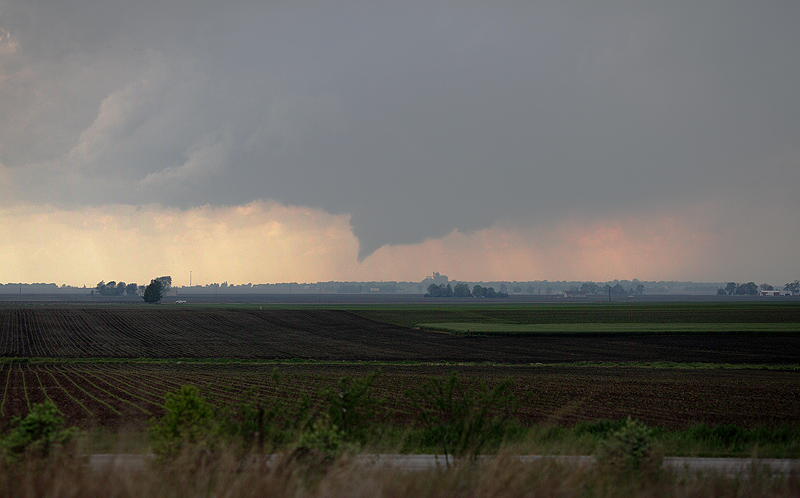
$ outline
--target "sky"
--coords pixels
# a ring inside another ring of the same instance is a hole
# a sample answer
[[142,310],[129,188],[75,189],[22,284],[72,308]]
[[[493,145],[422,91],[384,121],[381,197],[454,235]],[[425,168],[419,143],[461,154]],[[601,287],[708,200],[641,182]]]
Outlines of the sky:
[[0,0],[0,282],[50,282],[92,286],[102,279],[142,283],[169,273],[176,285],[201,284],[380,280],[418,281],[435,271],[459,280],[677,280],[784,284],[800,277],[800,28],[800,3],[781,0],[688,2],[593,0],[408,1],[104,0]]

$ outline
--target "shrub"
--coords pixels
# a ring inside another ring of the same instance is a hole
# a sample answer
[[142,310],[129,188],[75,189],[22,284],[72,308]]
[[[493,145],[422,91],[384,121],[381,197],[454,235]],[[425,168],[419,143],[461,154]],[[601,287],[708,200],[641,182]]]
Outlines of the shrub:
[[628,417],[623,427],[606,438],[600,446],[597,453],[597,464],[599,468],[621,475],[637,474],[641,472],[656,472],[660,469],[663,458],[655,443],[652,430],[647,425]]
[[325,410],[317,414],[312,423],[304,429],[289,459],[301,461],[305,464],[313,463],[326,465],[342,454],[356,452],[367,440],[369,431],[374,429],[377,416],[377,408],[384,403],[383,399],[371,395],[370,388],[380,372],[376,371],[367,376],[354,379],[348,376],[340,378],[336,388],[323,390],[321,394],[327,406]]
[[327,404],[329,421],[339,429],[343,438],[350,442],[365,443],[367,438],[367,433],[376,421],[378,408],[384,403],[384,399],[373,396],[369,390],[381,371],[377,371],[367,376],[355,379],[348,377],[340,378],[336,389],[330,389],[323,391],[323,396]]
[[579,436],[585,434],[601,438],[605,438],[612,432],[621,430],[626,425],[626,421],[621,419],[617,420],[601,419],[598,420],[581,422],[574,427],[575,434]]
[[252,390],[245,392],[237,406],[223,408],[218,417],[221,421],[223,434],[246,446],[255,445],[260,451],[268,444],[283,444],[292,439],[293,432],[306,430],[311,422],[311,401],[308,395],[298,395],[287,390],[284,379],[275,368],[271,376],[277,391],[276,398],[264,398]]
[[44,403],[34,404],[31,411],[25,418],[15,417],[11,422],[16,425],[2,440],[2,448],[6,458],[15,459],[26,453],[38,456],[46,456],[50,451],[71,441],[78,433],[76,428],[63,429],[63,419],[59,416],[57,407],[50,401]]
[[322,462],[329,463],[342,454],[355,452],[359,449],[355,444],[345,441],[344,434],[335,423],[333,423],[327,415],[323,415],[314,421],[311,427],[302,434],[296,447],[293,451],[293,455],[318,455]]
[[200,395],[196,387],[187,385],[167,394],[164,406],[166,412],[161,419],[150,419],[150,435],[154,453],[162,457],[174,457],[188,449],[204,451],[213,449],[216,445],[219,432],[219,427],[215,419],[213,410]]
[[473,458],[477,456],[490,439],[501,440],[509,426],[509,416],[515,404],[514,396],[510,391],[511,382],[507,379],[490,390],[484,382],[477,383],[475,378],[470,378],[466,385],[462,383],[455,371],[445,381],[435,379],[425,383],[418,389],[407,390],[406,394],[410,399],[413,407],[418,410],[420,420],[431,440],[441,445],[448,464],[449,456],[458,457],[469,456]]

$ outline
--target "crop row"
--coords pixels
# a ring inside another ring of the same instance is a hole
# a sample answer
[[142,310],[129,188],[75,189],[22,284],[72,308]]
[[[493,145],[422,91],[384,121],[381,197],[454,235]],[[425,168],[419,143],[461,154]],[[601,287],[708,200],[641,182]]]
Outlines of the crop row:
[[608,305],[599,303],[587,304],[552,304],[493,306],[461,304],[457,306],[448,306],[443,304],[438,306],[372,307],[355,310],[358,315],[380,321],[406,326],[412,326],[423,323],[471,322],[476,323],[528,324],[643,323],[657,324],[672,323],[714,324],[719,323],[800,323],[800,306],[795,302],[738,302],[734,303],[645,303]]
[[[518,402],[518,416],[525,421],[571,425],[582,421],[630,416],[665,427],[683,427],[699,422],[714,424],[733,423],[746,426],[800,423],[800,374],[794,371],[742,370],[697,370],[595,367],[515,367],[466,366],[457,368],[464,379],[474,377],[491,385],[511,377],[513,391]],[[300,364],[282,366],[277,384],[270,365],[250,364],[235,365],[134,363],[102,364],[79,363],[61,364],[4,364],[0,370],[0,426],[5,426],[14,415],[24,415],[32,404],[52,400],[70,424],[86,427],[96,425],[116,426],[144,424],[151,416],[160,416],[165,395],[184,384],[194,384],[208,400],[218,406],[236,404],[248,390],[265,404],[288,402],[305,393],[319,404],[321,388],[334,386],[340,377],[365,375],[373,371],[369,366]],[[447,376],[453,368],[449,366],[385,366],[374,385],[374,395],[387,399],[387,407],[398,422],[414,419],[404,393],[431,379]]]
[[[0,307],[0,357],[77,358],[216,358],[301,359],[358,361],[487,362],[521,364],[589,361],[600,362],[654,362],[658,361],[757,364],[800,364],[800,334],[773,332],[718,334],[649,334],[578,337],[543,336],[462,338],[440,333],[408,328],[372,320],[348,312],[333,310],[258,310],[179,307],[130,306],[126,307]],[[573,312],[582,317],[586,307],[564,306],[555,311],[562,313]],[[528,310],[520,316],[535,317],[535,311]],[[787,312],[782,315],[786,320],[794,316]],[[470,310],[462,314],[476,319]],[[481,312],[490,313],[494,306]],[[547,308],[538,313],[549,313]]]

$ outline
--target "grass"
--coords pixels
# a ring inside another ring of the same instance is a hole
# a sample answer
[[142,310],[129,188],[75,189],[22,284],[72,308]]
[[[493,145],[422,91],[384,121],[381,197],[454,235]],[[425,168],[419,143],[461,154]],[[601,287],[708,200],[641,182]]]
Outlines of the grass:
[[11,373],[11,368],[14,368],[10,366],[7,368],[2,369],[6,375],[6,379],[3,391],[2,399],[0,402],[0,416],[5,416],[4,408],[6,403],[6,399],[8,391],[10,377]]
[[677,498],[705,496],[728,497],[755,496],[788,497],[800,495],[800,478],[797,474],[777,476],[755,469],[747,475],[732,477],[713,472],[681,474],[670,471],[626,473],[549,461],[523,463],[507,453],[479,462],[460,461],[451,467],[412,472],[384,467],[347,455],[328,461],[289,452],[282,454],[268,465],[246,464],[237,451],[221,451],[212,457],[187,454],[173,461],[146,466],[142,469],[109,466],[103,469],[91,470],[81,457],[81,448],[76,448],[41,459],[27,459],[14,464],[0,463],[0,498],[22,496],[141,497],[210,496],[243,497],[325,497],[346,496],[355,498],[381,496],[386,498],[413,497],[421,498],[447,496],[467,498],[489,496],[500,498],[525,496],[578,497],[635,497],[668,496]]
[[[706,424],[697,424],[682,430],[669,430],[659,427],[651,427],[656,442],[665,456],[731,458],[800,458],[800,427],[784,425],[769,427],[744,428],[733,425],[710,426]],[[598,420],[578,424],[571,427],[541,424],[521,429],[513,440],[507,441],[501,451],[525,455],[594,455],[602,441],[611,433],[622,427],[624,420]]]
[[[632,473],[605,466],[592,467],[555,461],[521,462],[515,454],[595,455],[604,439],[622,428],[623,420],[600,420],[567,427],[546,424],[510,427],[504,442],[494,442],[486,451],[494,456],[476,461],[460,460],[451,466],[413,472],[377,466],[368,458],[358,458],[359,451],[349,450],[329,459],[314,450],[296,452],[296,442],[269,449],[278,453],[268,464],[240,446],[222,444],[214,453],[199,453],[191,449],[172,460],[155,460],[141,468],[111,467],[91,470],[84,455],[100,453],[147,453],[151,451],[146,433],[140,429],[109,431],[101,427],[88,432],[71,447],[43,458],[29,457],[17,462],[0,460],[0,498],[14,496],[150,497],[197,496],[257,497],[264,496],[319,497],[348,496],[416,497],[541,496],[570,497],[662,496],[681,497],[800,496],[800,474],[776,475],[756,468],[742,476],[728,476],[714,472],[686,473],[647,468]],[[663,454],[691,456],[738,456],[765,458],[797,458],[800,454],[800,427],[750,428],[699,425],[678,432],[653,427],[653,436]],[[404,452],[435,453],[438,448],[421,444],[424,439],[421,429],[406,427],[372,431],[378,435],[364,446],[361,455]]]
[[624,335],[635,334],[691,334],[752,333],[800,333],[800,323],[560,323],[538,324],[453,322],[449,323],[422,323],[415,326],[426,330],[446,332],[456,335],[551,335],[576,334],[581,335],[593,334],[597,335],[618,334]]
[[[800,427],[784,425],[748,428],[729,425],[712,426],[705,424],[697,424],[682,430],[672,430],[650,425],[656,442],[665,456],[684,457],[745,458],[800,458]],[[485,449],[485,454],[544,455],[594,455],[605,438],[622,427],[625,421],[602,419],[567,427],[546,423],[527,426],[510,423],[503,441],[493,440]],[[374,425],[370,430],[371,435],[363,448],[366,453],[441,454],[442,450],[438,442],[426,442],[428,435],[423,429],[409,426]],[[130,426],[112,430],[99,426],[85,432],[81,444],[87,454],[110,453],[130,453],[143,454],[151,452],[148,433],[139,426]],[[279,453],[292,450],[294,443],[291,439],[281,444],[271,446],[271,450]]]

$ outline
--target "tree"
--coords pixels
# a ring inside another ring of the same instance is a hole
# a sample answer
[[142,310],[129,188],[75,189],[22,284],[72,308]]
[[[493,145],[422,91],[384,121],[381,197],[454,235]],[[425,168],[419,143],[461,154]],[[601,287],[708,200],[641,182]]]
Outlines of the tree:
[[793,294],[791,295],[796,295],[800,290],[800,281],[796,280],[794,282],[785,284],[784,289],[784,290],[789,291]]
[[736,295],[758,295],[758,286],[753,282],[748,282],[748,283],[737,286],[735,292]]
[[129,286],[122,281],[118,282],[112,280],[108,282],[100,281],[96,286],[95,291],[99,294],[105,296],[124,295],[127,291]]
[[116,281],[109,281],[108,283],[101,281],[97,284],[96,289],[97,293],[101,295],[114,295],[116,290]]
[[735,282],[730,282],[726,284],[725,290],[728,295],[732,295],[736,293],[737,285]]
[[618,283],[613,287],[612,287],[610,291],[612,295],[618,296],[622,296],[629,295],[629,291],[624,288],[620,283]]
[[158,278],[154,280],[156,280],[160,282],[162,287],[162,294],[166,294],[170,289],[171,288],[172,280],[171,276],[163,276]]
[[431,283],[428,287],[427,292],[424,297],[441,297],[441,291],[440,287],[436,284]]
[[129,283],[125,288],[125,293],[130,296],[132,296],[137,295],[139,286],[135,283]]
[[470,297],[471,295],[468,284],[464,283],[457,283],[453,289],[453,297]]
[[428,291],[425,295],[425,297],[453,297],[453,290],[450,284],[438,284],[440,285],[433,284],[429,284]]
[[150,303],[154,303],[158,302],[162,299],[163,287],[161,281],[158,279],[153,279],[149,285],[145,289],[143,294],[143,298],[145,302]]
[[481,286],[476,284],[472,289],[472,293],[473,297],[485,297],[485,289]]

